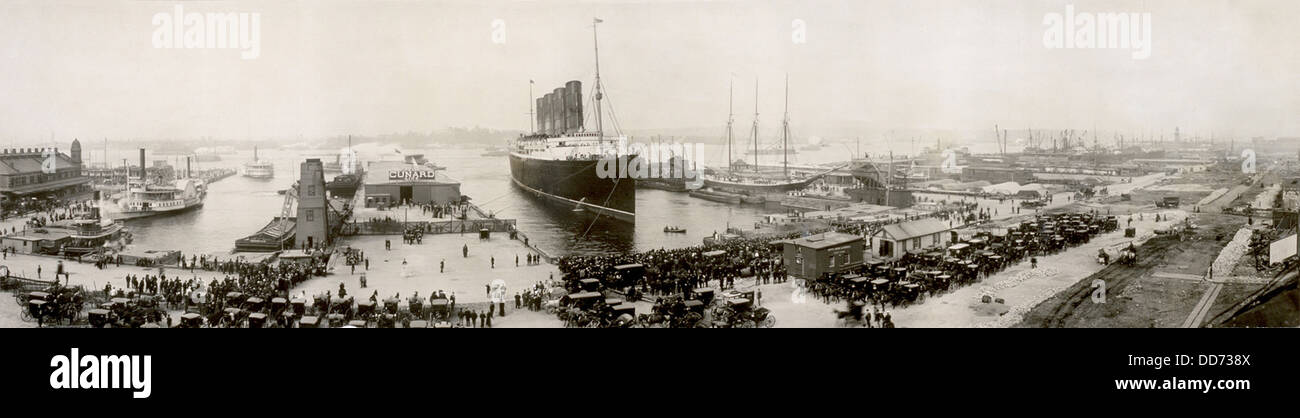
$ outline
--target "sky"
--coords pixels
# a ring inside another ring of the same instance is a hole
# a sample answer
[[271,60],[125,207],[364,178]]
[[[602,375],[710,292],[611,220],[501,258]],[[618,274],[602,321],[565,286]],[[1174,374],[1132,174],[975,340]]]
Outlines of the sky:
[[[1045,1],[871,1],[267,1],[0,1],[0,142],[25,143],[70,138],[286,138],[434,130],[449,126],[529,130],[529,80],[535,80],[534,96],[577,79],[589,92],[594,78],[592,19],[599,16],[600,73],[619,128],[635,130],[725,126],[729,85],[734,84],[734,114],[742,135],[754,117],[756,80],[758,119],[768,133],[779,125],[783,110],[784,78],[789,77],[789,113],[792,125],[809,136],[834,126],[906,129],[1070,128],[1172,133],[1173,129],[1219,136],[1300,136],[1300,9],[1293,0]],[[1120,49],[1050,49],[1043,44],[1047,13],[1064,14],[1068,3],[1078,12],[1151,13],[1151,57],[1140,60]],[[260,55],[242,60],[239,49],[155,49],[155,13],[171,14],[181,4],[185,13],[238,12],[259,13]]]

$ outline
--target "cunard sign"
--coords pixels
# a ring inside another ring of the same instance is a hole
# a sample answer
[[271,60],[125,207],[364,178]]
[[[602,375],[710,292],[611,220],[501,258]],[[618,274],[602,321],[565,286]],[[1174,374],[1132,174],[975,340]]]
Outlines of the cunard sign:
[[435,171],[427,169],[403,169],[397,170],[388,170],[388,180],[395,180],[411,181],[420,180],[431,180],[435,179]]

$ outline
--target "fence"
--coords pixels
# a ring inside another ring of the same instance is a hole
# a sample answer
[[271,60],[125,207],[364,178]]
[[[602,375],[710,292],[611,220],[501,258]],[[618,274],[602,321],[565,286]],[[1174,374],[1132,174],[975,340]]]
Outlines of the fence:
[[356,222],[347,224],[342,227],[342,235],[402,235],[406,230],[417,229],[427,234],[477,233],[481,230],[486,229],[492,232],[509,232],[513,230],[516,223],[515,219],[469,219],[465,220],[427,221],[411,221],[405,222],[394,220]]

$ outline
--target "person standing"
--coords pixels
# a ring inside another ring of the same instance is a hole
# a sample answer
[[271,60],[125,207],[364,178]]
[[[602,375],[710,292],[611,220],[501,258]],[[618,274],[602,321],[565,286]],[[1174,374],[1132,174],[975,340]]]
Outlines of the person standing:
[[440,273],[446,272],[445,271],[445,259],[442,259],[440,262]]

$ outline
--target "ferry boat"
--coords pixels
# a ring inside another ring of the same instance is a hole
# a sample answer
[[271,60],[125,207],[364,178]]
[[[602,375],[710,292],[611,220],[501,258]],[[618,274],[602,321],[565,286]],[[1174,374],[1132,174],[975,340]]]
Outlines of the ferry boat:
[[[508,156],[513,184],[550,205],[567,208],[576,216],[604,217],[627,223],[635,223],[636,179],[626,174],[626,163],[638,157],[634,154],[619,155],[626,148],[627,136],[606,136],[602,124],[601,103],[604,93],[601,88],[599,68],[596,64],[594,96],[596,111],[596,130],[587,131],[584,124],[582,85],[580,81],[571,81],[540,98],[536,99],[538,130],[531,135],[522,135],[513,142]],[[608,167],[611,172],[602,177],[598,172],[598,166]]]
[[68,221],[68,227],[73,231],[70,235],[70,241],[62,247],[63,254],[75,256],[100,252],[104,249],[109,248],[119,249],[126,245],[131,243],[132,237],[121,222],[105,219],[76,219]]
[[117,219],[130,219],[172,213],[177,213],[201,207],[206,197],[206,191],[201,180],[193,179],[183,179],[176,182],[175,186],[156,186],[134,181],[124,193],[124,197],[118,201],[118,208]]
[[[122,193],[122,198],[117,201],[116,205],[108,206],[116,219],[130,219],[172,213],[177,213],[201,207],[206,197],[206,185],[202,180],[189,178],[177,180],[173,185],[149,184],[143,172],[141,178],[130,180],[126,189]],[[140,153],[141,166],[143,166],[146,152],[141,148]]]
[[269,179],[274,178],[274,166],[272,162],[259,160],[257,147],[255,145],[254,152],[253,161],[244,163],[243,167],[244,171],[242,176],[258,179]]

